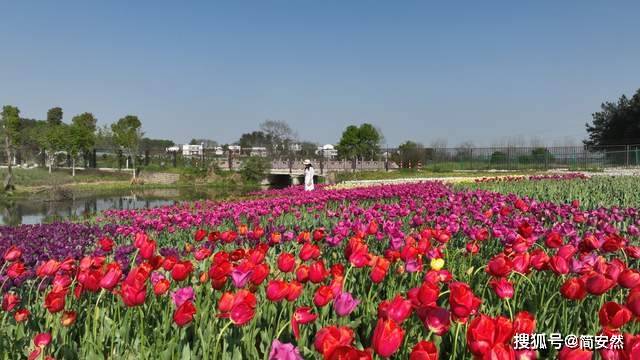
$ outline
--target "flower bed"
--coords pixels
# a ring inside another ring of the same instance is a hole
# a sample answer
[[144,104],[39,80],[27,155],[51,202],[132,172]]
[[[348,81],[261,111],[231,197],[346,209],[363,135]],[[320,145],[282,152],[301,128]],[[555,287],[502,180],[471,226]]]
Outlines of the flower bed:
[[[640,357],[640,286],[638,234],[638,212],[632,208],[582,208],[579,202],[559,204],[481,190],[457,190],[436,181],[416,184],[379,186],[357,189],[305,192],[294,189],[264,193],[256,199],[233,202],[197,202],[144,210],[106,211],[95,226],[62,224],[13,230],[11,240],[3,242],[1,266],[7,289],[3,296],[3,322],[0,331],[0,349],[17,357],[50,355],[59,358],[168,358],[369,359],[375,357],[405,359],[491,358],[496,359],[591,358],[593,352],[609,360]],[[532,333],[606,337],[610,342],[598,350],[568,346],[533,350],[523,337]],[[613,348],[620,340],[623,349]]]

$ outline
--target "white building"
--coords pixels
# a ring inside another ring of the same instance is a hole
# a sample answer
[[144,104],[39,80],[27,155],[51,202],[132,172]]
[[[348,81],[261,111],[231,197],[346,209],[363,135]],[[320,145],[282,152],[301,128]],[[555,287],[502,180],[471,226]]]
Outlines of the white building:
[[231,154],[235,154],[239,155],[241,151],[241,146],[237,145],[230,145],[228,146],[228,150]]
[[189,157],[192,156],[202,156],[203,152],[203,145],[201,144],[197,145],[193,145],[185,144],[186,145],[182,145],[182,152],[183,156]]
[[267,148],[265,147],[251,147],[249,153],[250,156],[255,156],[266,157],[267,155]]
[[332,144],[325,144],[324,146],[318,147],[316,151],[316,155],[323,155],[325,158],[332,159],[336,158],[338,156],[338,152]]

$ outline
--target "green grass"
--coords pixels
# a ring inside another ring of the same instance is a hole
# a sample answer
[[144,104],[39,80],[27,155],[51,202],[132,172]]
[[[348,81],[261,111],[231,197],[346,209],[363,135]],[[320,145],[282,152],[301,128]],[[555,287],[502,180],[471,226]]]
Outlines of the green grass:
[[[110,172],[93,169],[81,170],[76,169],[76,175],[74,178],[70,169],[54,169],[51,174],[44,168],[35,168],[31,169],[13,168],[14,180],[14,184],[18,187],[32,187],[43,186],[62,185],[78,183],[103,182],[106,181],[128,181],[131,177],[131,172]],[[7,173],[7,168],[0,170],[0,175],[3,180]]]
[[507,194],[512,193],[533,198],[539,200],[560,203],[568,203],[575,199],[579,200],[582,206],[586,208],[596,208],[602,206],[612,206],[635,207],[640,206],[640,181],[639,177],[625,176],[616,177],[602,176],[595,176],[585,180],[551,180],[481,183],[462,183],[454,185],[456,189],[483,189]]

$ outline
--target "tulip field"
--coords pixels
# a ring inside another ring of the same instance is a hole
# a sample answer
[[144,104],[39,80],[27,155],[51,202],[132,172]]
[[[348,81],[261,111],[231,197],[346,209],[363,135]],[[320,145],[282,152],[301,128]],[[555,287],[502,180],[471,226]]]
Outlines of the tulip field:
[[[598,180],[575,176],[556,176],[548,178],[504,179],[498,182],[482,181],[464,187],[432,182],[333,190],[323,187],[308,193],[297,187],[253,193],[248,199],[221,202],[203,201],[143,210],[108,210],[88,223],[61,223],[0,228],[0,278],[2,297],[0,336],[0,359],[363,359],[640,359],[640,214],[634,206],[636,180],[617,180],[601,186]],[[606,194],[629,194],[619,200],[606,198]]]

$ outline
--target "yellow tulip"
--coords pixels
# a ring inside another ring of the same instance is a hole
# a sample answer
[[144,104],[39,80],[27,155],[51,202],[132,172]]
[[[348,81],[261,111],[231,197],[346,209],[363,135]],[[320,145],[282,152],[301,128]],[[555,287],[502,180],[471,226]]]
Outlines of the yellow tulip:
[[433,258],[435,259],[431,259],[430,265],[432,270],[438,271],[442,269],[443,268],[445,263],[444,259],[440,258]]

